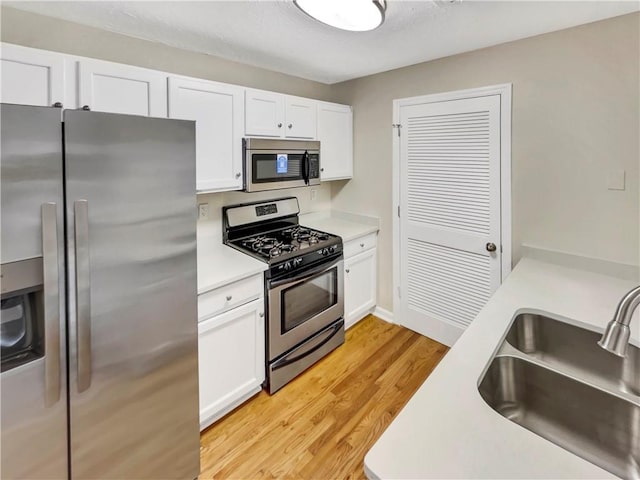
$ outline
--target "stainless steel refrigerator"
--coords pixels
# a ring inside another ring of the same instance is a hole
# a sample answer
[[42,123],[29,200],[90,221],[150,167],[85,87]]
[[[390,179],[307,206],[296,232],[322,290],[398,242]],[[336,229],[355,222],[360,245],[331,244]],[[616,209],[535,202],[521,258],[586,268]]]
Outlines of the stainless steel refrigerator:
[[195,478],[199,472],[195,172],[195,131],[193,122],[60,109],[1,104],[1,297],[0,340],[2,349],[1,396],[1,478],[119,478]]

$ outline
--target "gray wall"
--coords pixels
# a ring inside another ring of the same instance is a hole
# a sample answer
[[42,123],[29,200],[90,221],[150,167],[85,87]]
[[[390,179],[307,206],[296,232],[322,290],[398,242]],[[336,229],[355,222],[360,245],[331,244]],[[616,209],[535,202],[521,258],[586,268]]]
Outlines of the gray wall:
[[[176,48],[18,10],[1,7],[1,41],[134,65],[197,77],[354,105],[354,180],[321,185],[316,203],[302,197],[303,211],[326,207],[379,216],[382,224],[379,241],[379,305],[390,310],[392,305],[392,196],[391,135],[392,99],[502,83],[513,83],[513,185],[513,243],[516,261],[523,243],[637,266],[640,254],[639,139],[640,14],[629,15],[370,76],[331,86]],[[628,175],[626,192],[606,190],[607,171],[623,167]],[[231,193],[199,197],[217,210],[221,204],[246,200],[247,194]],[[219,230],[216,217],[200,224],[200,232],[215,235]]]
[[331,89],[328,85],[199,53],[187,51],[161,44],[66,21],[6,7],[2,7],[0,11],[1,17],[0,37],[1,41],[20,45],[133,65],[184,75],[324,100],[332,100]]
[[[636,13],[374,75],[334,85],[338,101],[354,105],[355,160],[353,181],[332,184],[332,208],[379,216],[382,226],[379,238],[379,304],[384,308],[392,308],[392,100],[405,97],[505,83],[513,83],[512,132],[512,177],[514,262],[520,258],[520,245],[524,244],[627,264],[638,265],[640,252],[639,233],[640,202],[639,189],[639,102],[640,14]],[[615,168],[626,169],[627,187],[625,191],[609,191],[606,184],[607,172]]]
[[[1,16],[0,41],[20,45],[138,66],[189,76],[323,100],[332,100],[333,91],[329,85],[235,62],[204,54],[186,51],[165,45],[85,26],[79,24],[6,7],[1,7],[0,12]],[[281,196],[293,195],[299,197],[301,212],[306,213],[330,208],[331,185],[324,184],[316,187],[316,199],[311,202],[309,189],[301,188],[254,194],[235,192],[202,195],[198,195],[198,203],[209,203],[210,219],[198,221],[198,237],[201,245],[206,242],[208,246],[221,243],[221,207],[225,205]]]

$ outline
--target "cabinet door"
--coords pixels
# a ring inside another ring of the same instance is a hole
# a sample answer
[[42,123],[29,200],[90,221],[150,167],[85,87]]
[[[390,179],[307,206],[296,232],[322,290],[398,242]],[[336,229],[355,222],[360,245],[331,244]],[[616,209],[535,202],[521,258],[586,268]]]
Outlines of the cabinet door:
[[245,131],[246,135],[281,137],[284,135],[284,96],[277,93],[246,89],[245,94]]
[[287,96],[285,99],[285,119],[286,123],[285,136],[289,138],[296,138],[315,139],[317,126],[317,101],[309,99],[297,97]]
[[264,326],[264,304],[262,298],[199,323],[199,369],[200,391],[200,425],[202,430],[260,390],[265,377]]
[[1,55],[1,78],[0,99],[1,103],[8,103],[41,106],[52,106],[55,102],[65,103],[64,92],[64,72],[65,60],[63,55],[52,52],[48,52],[10,45],[2,43]]
[[166,75],[160,72],[108,62],[89,60],[79,60],[78,65],[79,90],[78,97],[80,106],[88,106],[92,111],[96,111],[147,116],[158,117],[167,117]]
[[196,132],[197,188],[198,192],[209,191],[237,190],[242,188],[242,147],[244,103],[243,89],[240,87],[212,82],[171,77],[168,81],[169,117],[196,121]]
[[320,156],[321,166],[321,181],[350,178],[353,176],[353,121],[352,110],[350,106],[321,102],[318,106],[318,139],[321,143],[321,152]]
[[345,260],[344,263],[345,273],[344,277],[345,293],[345,299],[344,303],[345,311],[345,320],[346,328],[351,326],[366,315],[376,304],[376,276],[377,272],[376,263],[376,249],[372,249],[365,252]]

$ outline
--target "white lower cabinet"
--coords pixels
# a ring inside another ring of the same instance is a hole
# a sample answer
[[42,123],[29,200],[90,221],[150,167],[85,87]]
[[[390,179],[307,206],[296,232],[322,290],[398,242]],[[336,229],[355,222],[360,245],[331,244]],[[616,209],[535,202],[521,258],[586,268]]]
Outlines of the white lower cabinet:
[[344,259],[344,289],[345,328],[349,328],[368,314],[376,307],[377,275],[377,251],[375,247],[370,249],[356,255]]
[[216,316],[200,321],[198,326],[199,342],[200,430],[205,428],[261,390],[265,375],[264,299],[260,298]]

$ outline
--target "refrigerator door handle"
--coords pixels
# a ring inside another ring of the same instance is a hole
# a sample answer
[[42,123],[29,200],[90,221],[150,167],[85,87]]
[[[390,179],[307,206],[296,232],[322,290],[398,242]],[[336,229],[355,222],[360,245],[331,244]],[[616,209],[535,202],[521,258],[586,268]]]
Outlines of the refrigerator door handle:
[[58,241],[57,220],[57,204],[53,202],[42,204],[41,211],[42,233],[42,251],[44,322],[45,363],[44,367],[45,375],[45,405],[49,407],[57,403],[60,398],[60,306]]
[[88,213],[88,200],[78,200],[74,202],[75,265],[76,287],[76,344],[77,366],[77,382],[78,394],[90,388],[92,367],[91,362],[91,310],[90,287],[89,240]]

